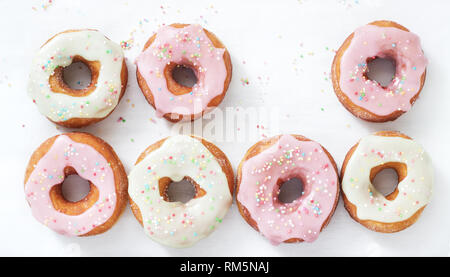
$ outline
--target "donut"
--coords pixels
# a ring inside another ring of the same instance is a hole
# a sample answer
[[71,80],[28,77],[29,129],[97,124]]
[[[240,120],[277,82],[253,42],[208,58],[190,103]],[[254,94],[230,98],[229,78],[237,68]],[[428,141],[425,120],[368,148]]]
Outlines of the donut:
[[[39,111],[51,121],[59,125],[70,128],[80,128],[100,121],[108,116],[115,108],[125,92],[128,76],[127,68],[121,47],[107,38],[97,30],[83,29],[85,30],[68,30],[57,34],[48,40],[40,49],[33,60],[28,86],[28,95],[37,106]],[[76,62],[82,62],[88,67],[91,73],[91,81],[88,87],[81,89],[72,89],[64,81],[64,68]]]
[[[410,226],[417,221],[420,215],[430,200],[432,194],[433,180],[433,170],[430,158],[423,147],[409,137],[398,132],[388,131],[381,131],[363,138],[349,150],[345,158],[341,171],[341,179],[344,205],[351,217],[365,227],[376,232],[391,233],[400,231]],[[376,189],[372,183],[376,175],[382,170],[387,168],[395,169],[398,176],[398,185],[393,192],[385,196]]]
[[[259,232],[273,244],[301,242],[313,242],[331,219],[339,199],[339,179],[336,164],[329,152],[318,143],[300,135],[280,135],[256,143],[247,151],[238,168],[237,178],[236,201],[240,213],[249,225]],[[302,195],[291,203],[282,203],[278,198],[281,186],[293,177],[302,180],[303,186]]]
[[[198,25],[178,24],[172,24],[163,27],[147,41],[142,52],[136,60],[137,70],[137,81],[148,102],[155,108],[157,116],[163,117],[172,122],[177,122],[181,120],[194,120],[220,104],[226,93],[231,80],[232,70],[230,55],[225,47],[214,34]],[[173,70],[177,67],[188,67],[196,74],[197,82],[192,88],[177,83],[172,76]]]
[[[27,166],[25,176],[25,195],[33,215],[37,220],[57,233],[69,236],[91,236],[105,232],[115,224],[125,207],[128,199],[127,195],[128,179],[121,162],[110,145],[99,138],[87,133],[74,132],[54,136],[48,139],[34,151]],[[89,182],[90,190],[86,197],[76,202],[67,201],[62,194],[62,184],[66,177],[74,174],[78,175]]]
[[[214,231],[222,221],[232,203],[232,198],[234,187],[234,174],[230,163],[225,155],[218,147],[202,138],[183,135],[178,135],[165,138],[148,147],[138,158],[134,167],[129,174],[129,194],[132,212],[143,227],[146,234],[155,241],[167,246],[178,248],[191,246]],[[178,182],[184,179],[188,180],[195,188],[195,197],[186,203],[172,202],[167,193],[169,185],[173,182]]]
[[[425,81],[427,61],[422,50],[419,37],[404,27],[392,21],[376,21],[358,28],[346,39],[335,55],[331,72],[333,87],[338,98],[345,108],[355,116],[370,122],[381,122],[392,121],[409,110],[419,96]],[[368,63],[377,58],[390,59],[395,62],[396,72],[391,83],[386,88],[367,77]]]

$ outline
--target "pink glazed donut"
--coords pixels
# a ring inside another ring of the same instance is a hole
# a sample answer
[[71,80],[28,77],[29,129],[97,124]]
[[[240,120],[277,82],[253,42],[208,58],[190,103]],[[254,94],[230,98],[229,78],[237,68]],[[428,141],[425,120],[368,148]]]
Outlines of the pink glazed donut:
[[[332,67],[332,79],[335,92],[344,107],[357,117],[372,122],[384,122],[394,120],[404,113],[409,111],[421,92],[425,80],[427,61],[422,50],[419,37],[401,25],[391,21],[376,21],[355,30],[345,41],[335,55]],[[395,62],[396,72],[390,84],[385,87],[367,77],[368,63],[377,58],[390,59]]]
[[[323,228],[327,225],[333,214],[339,199],[339,178],[337,168],[334,160],[327,150],[318,143],[299,135],[280,135],[257,143],[250,148],[239,165],[237,179],[237,204],[241,214],[247,222],[275,245],[282,243],[303,242],[311,242],[316,240]],[[303,186],[302,196],[290,203],[282,203],[278,198],[281,186],[293,177],[302,180]]]
[[[142,52],[136,60],[137,68],[137,81],[146,99],[156,110],[156,115],[172,122],[177,122],[181,120],[194,120],[220,104],[225,95],[231,80],[232,68],[230,56],[225,47],[215,35],[199,25],[172,24],[163,27],[147,41]],[[188,87],[178,83],[173,77],[173,71],[178,67],[188,67],[196,74],[197,82],[193,87]]]
[[[99,138],[87,133],[72,132],[59,135],[50,138],[40,145],[31,156],[25,175],[25,194],[33,215],[37,220],[54,231],[69,236],[89,236],[103,233],[113,226],[118,219],[127,203],[127,195],[128,181],[126,173],[120,161],[111,146]],[[72,202],[65,199],[62,193],[62,184],[67,176],[76,174],[89,182],[90,190],[86,197],[76,202]]]

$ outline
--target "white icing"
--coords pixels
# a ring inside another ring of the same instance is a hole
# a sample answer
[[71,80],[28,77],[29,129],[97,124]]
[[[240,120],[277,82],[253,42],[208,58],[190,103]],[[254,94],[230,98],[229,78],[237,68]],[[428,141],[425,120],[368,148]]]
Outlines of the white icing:
[[[121,81],[121,74],[123,58],[123,51],[119,45],[111,41],[98,31],[92,30],[82,30],[78,31],[58,34],[41,48],[33,60],[28,87],[28,94],[37,105],[40,112],[52,120],[58,122],[64,121],[74,118],[102,118],[106,116],[114,109],[118,102],[122,86]],[[55,68],[69,66],[76,55],[80,56],[89,61],[98,61],[102,64],[95,90],[87,96],[79,97],[74,97],[61,93],[54,93],[51,89],[49,83],[49,78],[54,72]]]
[[[159,243],[173,247],[188,247],[210,234],[222,220],[232,203],[232,196],[230,192],[226,176],[218,162],[209,150],[197,139],[187,136],[180,135],[167,138],[161,146],[149,154],[133,168],[129,175],[129,195],[139,208],[142,214],[145,233]],[[192,199],[184,204],[180,202],[166,202],[160,194],[158,182],[161,177],[168,177],[177,182],[182,180],[186,176],[192,178],[206,193],[203,197]]]
[[[342,185],[343,192],[349,201],[356,206],[358,218],[364,220],[372,220],[385,223],[391,223],[406,220],[416,213],[417,211],[428,203],[432,195],[433,179],[433,170],[429,156],[419,144],[412,140],[399,137],[390,137],[371,135],[362,139],[347,164],[343,178]],[[370,180],[370,172],[372,168],[388,162],[397,162],[406,164],[407,168],[407,175],[397,186],[399,192],[396,198],[391,201],[387,200],[383,195],[375,189]]]

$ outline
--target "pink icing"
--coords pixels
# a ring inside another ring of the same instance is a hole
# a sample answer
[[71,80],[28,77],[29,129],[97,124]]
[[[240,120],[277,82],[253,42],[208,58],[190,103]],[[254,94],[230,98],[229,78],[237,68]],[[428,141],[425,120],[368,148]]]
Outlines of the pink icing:
[[[388,115],[398,110],[407,111],[411,108],[410,100],[416,95],[420,88],[421,81],[420,79],[426,68],[427,64],[427,60],[424,56],[421,47],[419,37],[413,33],[390,27],[380,27],[373,25],[366,25],[359,28],[354,32],[354,36],[348,48],[343,55],[341,59],[340,70],[340,80],[339,84],[341,89],[351,100],[355,104],[362,107],[371,112],[378,115]],[[367,70],[367,60],[375,57],[382,58],[390,58],[396,61],[396,73],[392,82],[385,89],[375,81],[369,80],[363,75]]]
[[[248,210],[252,218],[257,222],[259,231],[275,245],[291,238],[300,238],[308,242],[312,242],[317,238],[324,223],[333,210],[337,192],[338,177],[331,161],[320,145],[313,141],[300,141],[290,135],[282,135],[278,142],[262,152],[246,161],[242,168],[242,177],[237,198],[240,203]],[[299,199],[287,204],[281,203],[278,199],[279,186],[276,182],[280,179],[284,181],[294,177],[302,180],[304,185],[303,194]]]
[[[143,52],[137,58],[137,67],[152,92],[158,117],[170,113],[175,113],[183,115],[197,114],[206,109],[208,103],[215,97],[222,94],[227,73],[223,56],[225,49],[219,48],[215,48],[200,25],[189,25],[183,28],[177,28],[169,26],[162,27],[157,33],[154,42]],[[174,95],[168,90],[164,73],[164,68],[171,62],[188,65],[194,67],[197,79],[197,83],[192,87],[191,93],[178,96]]]
[[[40,159],[35,168],[29,177],[25,187],[26,198],[32,210],[34,217],[40,222],[57,232],[65,235],[74,236],[78,236],[87,233],[108,220],[114,212],[116,201],[115,185],[113,172],[106,159],[91,146],[72,141],[68,136],[62,135],[57,137],[49,151]],[[99,198],[96,203],[82,214],[74,216],[67,215],[56,210],[51,201],[49,192],[52,187],[63,182],[64,178],[64,167],[73,167],[77,172],[79,176],[93,183],[99,189]]]

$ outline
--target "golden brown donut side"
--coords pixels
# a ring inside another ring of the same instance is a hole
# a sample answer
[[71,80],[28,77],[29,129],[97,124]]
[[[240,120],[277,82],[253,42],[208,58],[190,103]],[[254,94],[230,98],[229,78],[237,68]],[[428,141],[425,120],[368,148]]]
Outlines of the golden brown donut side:
[[[269,148],[276,143],[280,139],[281,135],[280,135],[264,140],[258,142],[251,147],[246,153],[243,158],[238,167],[237,173],[236,190],[236,196],[238,195],[241,182],[242,178],[242,168],[244,163],[251,158],[257,155],[263,151]],[[256,221],[252,218],[250,213],[244,205],[242,205],[236,197],[236,201],[239,211],[242,216],[250,226],[259,232],[258,226]],[[340,185],[338,184],[336,186],[337,191],[335,201],[333,205],[333,208],[329,215],[321,227],[321,231],[327,226],[333,215],[337,206],[339,199]],[[339,174],[336,163],[330,153],[321,145],[322,148],[327,155],[331,162],[338,178],[337,183],[339,182]],[[291,238],[283,242],[285,243],[291,243],[301,242],[305,241],[301,238]],[[307,138],[300,135],[291,135],[300,141],[312,141]]]
[[[215,158],[221,167],[223,172],[226,176],[230,192],[233,197],[234,191],[234,173],[230,162],[224,153],[217,146],[210,142],[202,138],[192,135],[190,136],[200,141],[210,152]],[[152,152],[160,148],[166,139],[170,138],[168,137],[160,140],[146,148],[140,155],[137,160],[135,164],[136,165],[139,163]],[[143,225],[142,215],[139,208],[135,202],[128,196],[130,202],[130,206],[132,211],[134,215],[141,225]],[[193,184],[195,188],[196,192],[194,199],[201,196],[201,188],[197,185],[196,187],[195,182]],[[166,190],[171,181],[167,183],[165,181],[163,186],[160,184],[160,189],[164,190],[159,192],[165,193]]]
[[[230,55],[228,51],[221,41],[211,32],[203,28],[206,34],[213,44],[215,48],[221,48],[225,49],[223,56],[224,61],[227,73],[222,94],[215,97],[208,103],[207,108],[202,113],[190,115],[190,120],[192,121],[208,112],[208,108],[212,108],[216,107],[221,103],[227,92],[232,75],[232,67]],[[179,84],[173,79],[172,74],[173,66],[167,65],[166,68],[169,67],[169,69],[164,71],[164,76],[165,76],[168,88],[170,87],[175,95],[179,95],[187,93],[191,91],[191,88],[185,87]],[[148,103],[156,110],[153,93],[148,86],[147,83],[137,68],[136,73],[138,84]],[[169,113],[162,116],[170,122],[178,122],[183,120],[183,116],[175,113]],[[155,33],[146,43],[142,51],[143,53],[152,44],[156,37]],[[182,28],[190,24],[185,24],[175,23],[170,25],[171,27]]]
[[[410,226],[417,221],[419,217],[426,205],[420,209],[412,216],[406,220],[392,223],[386,223],[370,220],[360,220],[357,216],[357,210],[356,206],[351,203],[346,197],[344,190],[342,190],[342,195],[345,207],[352,218],[359,223],[365,227],[369,229],[377,232],[386,233],[392,233],[400,231]],[[402,168],[393,167],[388,164],[377,166],[377,171],[371,171],[370,178],[372,182],[378,172],[389,167],[397,171],[399,182],[406,176],[406,167]],[[352,156],[357,147],[359,143],[357,143],[347,153],[341,168],[341,185],[348,162]],[[395,137],[399,137],[407,139],[411,139],[411,138],[399,132],[393,131],[381,131],[373,134],[379,136]],[[394,192],[386,196],[385,195],[386,199],[391,200],[395,199],[398,193],[397,187]]]
[[[340,85],[340,69],[341,59],[343,55],[350,45],[354,35],[354,32],[348,36],[344,42],[338,50],[333,60],[331,72],[332,82],[335,93],[337,97],[344,107],[351,113],[355,116],[364,120],[371,122],[381,122],[392,121],[396,119],[404,113],[404,111],[396,111],[388,115],[380,116],[382,115],[377,115],[353,103],[347,95],[341,90]],[[368,24],[373,25],[381,27],[393,27],[405,31],[410,32],[407,28],[401,25],[391,21],[382,20],[380,21],[375,21]],[[418,91],[410,101],[411,105],[416,101],[424,85],[425,80],[426,76],[426,69],[421,77],[421,81],[420,88]]]
[[[62,93],[74,97],[80,97],[87,96],[95,90],[101,67],[100,61],[90,61],[80,56],[74,56],[72,63],[79,62],[84,63],[89,69],[91,73],[91,82],[85,89],[72,89],[65,83],[63,74],[64,68],[62,67],[55,68],[54,74],[49,77],[49,84],[53,93]],[[49,120],[58,125],[68,128],[81,128],[98,122],[106,118],[115,110],[116,106],[109,114],[101,118],[74,118],[64,121],[54,121],[49,118]],[[127,87],[128,75],[128,69],[124,58],[121,71],[121,89],[118,102],[119,103],[123,96]],[[65,33],[75,32],[87,30],[98,31],[94,29],[81,29],[79,30],[66,30],[55,35],[45,42],[41,47],[45,46],[49,42],[58,35]]]
[[[102,155],[109,163],[114,175],[115,189],[117,197],[117,201],[112,216],[106,222],[101,225],[96,227],[89,232],[80,236],[90,236],[100,234],[106,231],[112,227],[121,215],[127,203],[128,187],[128,179],[124,168],[119,158],[110,145],[101,139],[90,134],[78,132],[60,134],[70,137],[70,139],[76,142],[86,144],[92,147]],[[76,202],[71,202],[64,199],[61,191],[62,183],[53,187],[50,192],[53,206],[59,211],[69,215],[74,215],[81,214],[95,204],[98,198],[98,189],[90,183],[91,190],[85,198]],[[27,183],[28,179],[33,171],[35,166],[45,154],[49,151],[57,137],[61,135],[57,135],[48,139],[39,146],[31,156],[25,172],[24,185]],[[76,174],[72,168],[65,168],[65,175]]]

